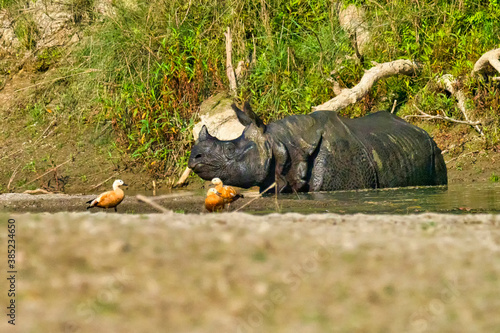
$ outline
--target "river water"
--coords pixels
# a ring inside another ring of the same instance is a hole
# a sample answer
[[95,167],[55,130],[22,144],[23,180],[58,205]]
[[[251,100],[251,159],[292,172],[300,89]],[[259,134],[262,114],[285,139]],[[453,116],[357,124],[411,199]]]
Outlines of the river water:
[[[321,193],[293,194],[279,195],[280,212],[321,213],[326,212],[346,214],[362,213],[367,214],[403,214],[428,212],[455,213],[459,214],[468,213],[500,213],[500,183],[473,183],[469,184],[452,184],[448,186],[388,189],[373,190],[343,191]],[[252,212],[260,214],[272,212],[268,209],[258,210]],[[270,200],[271,196],[266,198]]]

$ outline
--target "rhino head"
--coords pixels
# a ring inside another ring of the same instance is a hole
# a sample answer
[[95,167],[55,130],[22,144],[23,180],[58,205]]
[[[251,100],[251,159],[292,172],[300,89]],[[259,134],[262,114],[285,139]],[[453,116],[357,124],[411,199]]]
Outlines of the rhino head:
[[232,106],[237,115],[238,119],[245,127],[241,136],[233,140],[224,141],[210,135],[206,127],[202,127],[198,139],[192,148],[188,166],[203,179],[208,180],[218,177],[226,184],[246,188],[257,185],[262,185],[266,180],[270,172],[270,168],[272,153],[270,144],[266,137],[265,133],[266,127],[251,109],[247,101],[242,111],[233,104]]

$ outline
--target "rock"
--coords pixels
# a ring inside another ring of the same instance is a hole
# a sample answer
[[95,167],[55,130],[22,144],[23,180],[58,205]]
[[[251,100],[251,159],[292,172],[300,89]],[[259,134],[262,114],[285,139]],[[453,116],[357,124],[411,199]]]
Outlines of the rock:
[[20,43],[14,32],[13,23],[15,19],[11,18],[7,10],[0,10],[0,50],[7,51],[9,54],[11,49],[17,49],[20,45]]
[[193,128],[193,136],[196,141],[203,125],[207,126],[208,131],[211,135],[216,137],[220,140],[231,140],[235,139],[241,135],[245,127],[238,121],[236,114],[232,108],[233,98],[226,93],[220,93],[213,96],[203,102],[200,107],[200,121]]

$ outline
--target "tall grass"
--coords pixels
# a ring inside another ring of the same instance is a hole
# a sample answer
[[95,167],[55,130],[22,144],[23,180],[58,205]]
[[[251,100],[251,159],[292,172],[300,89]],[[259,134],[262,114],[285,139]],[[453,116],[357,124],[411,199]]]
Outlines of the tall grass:
[[[497,0],[482,1],[460,0],[420,0],[356,0],[344,1],[343,6],[353,4],[364,7],[366,14],[366,22],[373,36],[362,63],[353,59],[354,52],[350,38],[339,26],[338,17],[339,3],[328,0],[189,0],[115,1],[114,15],[103,17],[88,14],[95,2],[88,0],[73,0],[77,16],[87,15],[89,24],[79,48],[72,55],[74,68],[95,70],[90,74],[73,79],[83,93],[74,99],[87,100],[92,91],[91,104],[101,110],[95,119],[111,121],[117,134],[119,146],[143,163],[157,176],[170,176],[185,165],[191,140],[191,128],[196,119],[199,104],[212,94],[227,89],[224,30],[230,26],[233,36],[233,60],[249,60],[252,54],[256,53],[256,62],[239,87],[238,98],[245,99],[251,97],[254,110],[267,121],[298,113],[308,113],[311,107],[334,97],[332,86],[328,80],[334,70],[336,79],[345,87],[356,85],[372,61],[383,62],[404,58],[418,60],[424,64],[424,72],[416,77],[394,77],[379,82],[361,102],[340,112],[348,116],[360,116],[372,110],[391,108],[394,99],[398,100],[400,115],[414,112],[407,105],[416,103],[430,111],[439,110],[460,118],[451,97],[437,92],[428,84],[435,76],[450,73],[460,77],[469,73],[474,63],[482,53],[500,45],[500,6]],[[475,103],[477,117],[492,117],[495,126],[500,116],[493,114],[500,103],[497,85],[481,82],[468,82],[464,88]],[[499,141],[496,131],[485,129],[491,142]]]

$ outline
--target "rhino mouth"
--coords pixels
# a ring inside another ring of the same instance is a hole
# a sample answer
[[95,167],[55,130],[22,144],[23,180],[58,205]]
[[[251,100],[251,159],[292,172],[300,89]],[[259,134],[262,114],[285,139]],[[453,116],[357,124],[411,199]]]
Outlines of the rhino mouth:
[[216,166],[209,164],[201,162],[197,162],[195,163],[190,164],[192,165],[188,165],[196,174],[202,178],[207,179],[215,177],[216,176],[212,176],[215,174],[216,170],[220,170],[220,168]]

